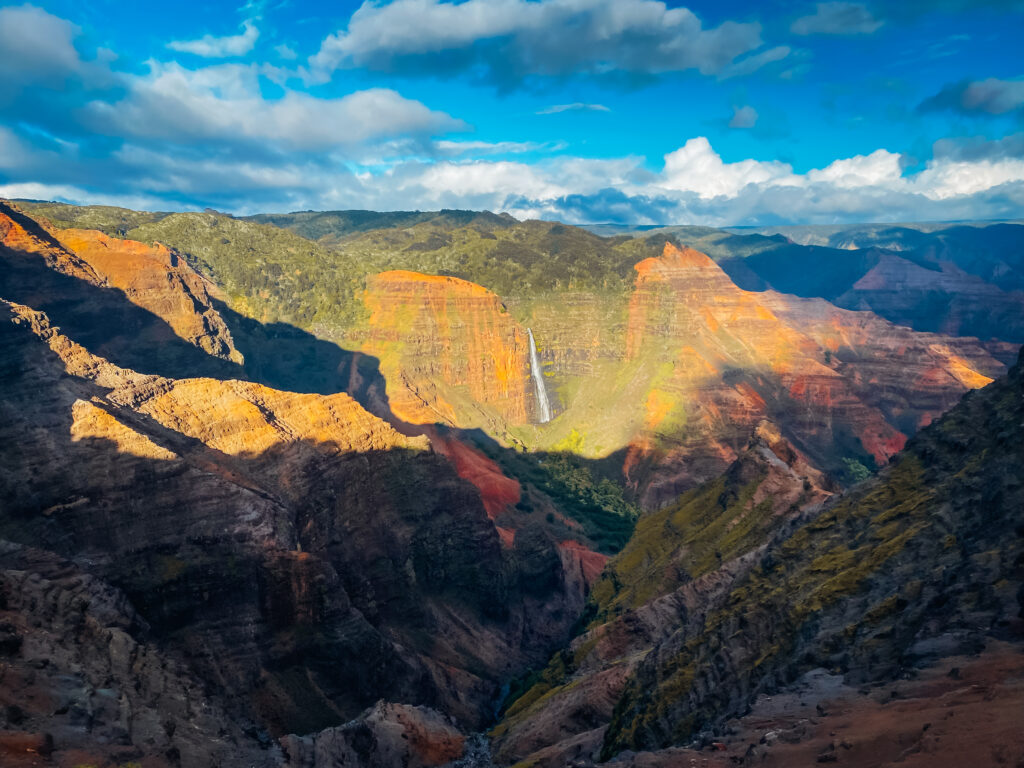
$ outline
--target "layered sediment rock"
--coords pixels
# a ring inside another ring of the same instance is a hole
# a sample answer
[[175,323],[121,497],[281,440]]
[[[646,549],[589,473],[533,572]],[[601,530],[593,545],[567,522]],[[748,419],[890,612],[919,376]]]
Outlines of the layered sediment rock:
[[153,641],[149,627],[122,592],[53,553],[0,540],[0,764],[16,768],[45,765],[104,765],[143,764],[157,768],[188,765],[197,768],[268,768],[281,764],[282,754],[267,737],[261,745],[254,723],[227,709],[223,700],[211,693],[180,656]]
[[378,357],[388,385],[387,393],[393,413],[403,420],[417,424],[438,422],[467,427],[487,422],[477,410],[481,405],[509,424],[525,424],[537,410],[530,384],[528,336],[502,305],[498,297],[481,286],[455,278],[400,271],[382,272],[368,280],[365,302],[370,312],[368,334],[362,349]]
[[47,312],[63,333],[95,353],[124,367],[172,376],[209,375],[242,377],[242,358],[223,319],[214,305],[216,289],[191,269],[180,255],[166,248],[111,238],[96,231],[52,229],[26,216],[12,204],[0,203],[0,298]]
[[725,718],[744,713],[759,693],[772,694],[815,668],[838,669],[851,684],[894,679],[908,669],[926,667],[947,656],[979,652],[993,637],[1020,642],[1022,538],[1006,534],[1019,527],[1024,491],[1020,478],[1024,408],[1024,364],[1022,360],[1003,378],[966,397],[946,415],[913,437],[900,455],[883,472],[790,527],[781,529],[754,564],[698,623],[687,622],[644,657],[620,698],[604,741],[604,756],[625,748],[665,746],[720,727]]
[[636,288],[630,299],[625,361],[637,370],[632,386],[643,393],[639,434],[628,455],[626,470],[650,507],[659,505],[686,488],[721,471],[736,455],[759,420],[768,416],[821,468],[841,472],[845,456],[881,466],[904,445],[906,436],[950,407],[966,390],[984,385],[1005,368],[975,340],[935,336],[896,326],[872,314],[840,310],[824,301],[740,290],[710,258],[696,251],[667,245],[662,256],[637,263]]
[[345,721],[380,697],[441,707],[470,727],[486,719],[500,680],[541,659],[564,637],[582,601],[583,586],[555,571],[551,580],[524,593],[519,576],[530,560],[505,549],[476,488],[459,478],[447,461],[430,451],[425,437],[405,437],[342,393],[328,396],[287,393],[251,382],[211,379],[174,379],[122,369],[86,350],[53,327],[43,313],[5,302],[0,334],[2,369],[1,534],[69,556],[86,556],[93,574],[122,590],[163,644],[188,658],[193,675],[214,681],[227,709],[275,733],[307,733]]
[[720,601],[737,578],[750,570],[765,541],[805,510],[820,504],[833,494],[830,482],[784,439],[774,425],[764,421],[757,426],[754,439],[721,479],[682,496],[677,504],[642,517],[628,546],[609,563],[591,593],[591,624],[548,666],[539,682],[512,705],[496,731],[495,754],[505,765],[519,761],[548,768],[596,758],[620,697],[644,656],[661,642],[688,627],[696,629],[710,609]]
[[208,354],[242,364],[242,356],[234,346],[230,331],[223,319],[213,306],[211,297],[219,293],[216,287],[189,267],[181,255],[158,243],[151,246],[134,241],[113,238],[93,230],[70,229],[56,231],[55,235],[64,247],[88,264],[107,284],[124,292],[129,301],[151,312],[166,321],[175,335],[200,348]]

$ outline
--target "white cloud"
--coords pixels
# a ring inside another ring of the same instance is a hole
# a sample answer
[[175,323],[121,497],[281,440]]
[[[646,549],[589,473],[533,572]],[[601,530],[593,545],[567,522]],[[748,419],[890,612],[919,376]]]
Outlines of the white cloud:
[[245,20],[243,24],[243,32],[238,35],[219,37],[207,34],[197,40],[175,41],[168,42],[166,47],[179,52],[184,52],[207,58],[222,58],[243,56],[253,49],[259,37],[259,31],[252,20]]
[[297,58],[297,54],[288,44],[279,44],[274,47],[274,50],[280,59],[285,60],[293,60]]
[[795,179],[790,165],[775,161],[759,161],[751,159],[726,164],[711,147],[706,137],[697,137],[687,141],[684,146],[665,156],[664,170],[659,185],[667,189],[684,192],[693,192],[704,199],[722,196],[735,196],[748,185],[790,183]]
[[934,200],[948,200],[976,194],[1007,184],[1024,180],[1024,158],[1005,158],[996,160],[964,161],[949,160],[931,162],[912,182],[924,195]]
[[875,18],[870,11],[863,3],[836,1],[816,3],[816,13],[796,19],[791,26],[791,31],[798,35],[848,35],[871,34],[882,26],[883,22]]
[[467,0],[457,3],[438,0],[397,0],[387,4],[366,1],[351,17],[347,28],[327,37],[310,61],[310,78],[325,81],[336,69],[356,67],[409,74],[456,75],[470,72],[508,88],[531,76],[610,75],[642,75],[696,69],[705,74],[718,74],[738,58],[762,46],[760,24],[728,21],[715,28],[704,28],[699,18],[686,8],[669,8],[659,0]]
[[101,49],[93,60],[84,60],[73,43],[79,31],[77,26],[38,7],[27,5],[0,7],[0,104],[35,86],[40,86],[50,89],[64,89],[70,81],[88,82],[97,86],[109,85],[111,77],[107,64],[112,54]]
[[129,80],[129,94],[120,102],[93,101],[85,110],[89,123],[97,130],[110,135],[164,140],[187,144],[201,141],[246,142],[275,142],[283,148],[311,151],[361,143],[399,134],[433,135],[467,128],[464,123],[388,89],[374,88],[330,100],[287,89],[281,99],[265,100],[259,89],[260,68],[254,65],[226,64],[190,70],[176,63],[149,62],[150,74]]
[[789,46],[777,46],[742,58],[726,67],[719,73],[718,78],[722,80],[748,75],[769,64],[785,59],[793,52]]
[[79,186],[60,184],[47,184],[35,182],[0,183],[0,198],[38,200],[66,202],[77,204],[110,205],[138,210],[186,210],[190,207],[185,203],[169,204],[168,200],[152,195],[130,193],[126,194],[105,194]]
[[901,177],[901,156],[883,149],[879,149],[866,156],[858,155],[851,158],[837,160],[822,169],[809,171],[806,177],[808,182],[829,184],[837,188],[848,189],[862,187],[899,185]]
[[[531,163],[491,159],[394,160],[384,168],[354,167],[348,158],[332,155],[254,159],[208,156],[201,150],[171,153],[130,144],[117,153],[111,174],[123,188],[93,190],[96,174],[80,174],[90,182],[70,185],[21,182],[0,186],[0,194],[168,209],[211,206],[241,214],[275,210],[367,208],[382,210],[454,207],[506,211],[520,217],[556,218],[572,222],[693,223],[712,225],[1003,218],[1017,217],[1024,203],[1024,158],[998,154],[975,160],[939,153],[918,173],[901,175],[900,156],[882,149],[866,155],[840,159],[803,174],[782,163],[749,159],[726,163],[701,136],[666,156],[661,170],[648,171],[641,156],[600,160],[561,155]],[[11,139],[0,134],[0,154]]]
[[441,140],[434,143],[433,147],[437,153],[443,156],[455,156],[472,154],[477,156],[501,154],[519,154],[531,152],[549,152],[563,149],[567,146],[561,142],[542,143],[538,142],[522,142],[504,141],[498,142]]

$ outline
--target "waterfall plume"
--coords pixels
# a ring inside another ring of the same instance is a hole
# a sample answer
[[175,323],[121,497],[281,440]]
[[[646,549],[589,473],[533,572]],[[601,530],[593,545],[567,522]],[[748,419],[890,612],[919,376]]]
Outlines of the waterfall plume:
[[531,374],[534,381],[537,399],[540,411],[540,422],[545,423],[551,421],[551,411],[534,338],[532,331],[529,327],[527,330],[529,339],[530,353],[530,360]]

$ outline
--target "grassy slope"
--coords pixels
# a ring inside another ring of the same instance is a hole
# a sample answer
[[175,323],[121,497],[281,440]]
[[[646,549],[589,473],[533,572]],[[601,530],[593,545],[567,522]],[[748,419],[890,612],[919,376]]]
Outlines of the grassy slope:
[[158,212],[145,212],[110,206],[76,206],[59,203],[18,201],[18,206],[31,216],[45,218],[57,228],[95,229],[115,237],[124,237],[127,231],[143,224],[159,220],[170,214]]

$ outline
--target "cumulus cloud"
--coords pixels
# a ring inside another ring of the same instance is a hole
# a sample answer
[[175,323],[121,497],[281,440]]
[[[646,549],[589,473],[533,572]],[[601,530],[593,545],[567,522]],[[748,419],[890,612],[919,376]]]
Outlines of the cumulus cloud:
[[733,115],[728,124],[732,128],[738,128],[742,129],[751,128],[756,125],[758,118],[758,112],[751,106],[746,105],[738,107],[734,107]]
[[358,67],[390,73],[449,76],[469,73],[509,89],[531,76],[605,75],[610,76],[646,75],[695,69],[704,74],[719,74],[738,58],[762,46],[760,24],[726,21],[716,28],[704,28],[699,18],[686,8],[669,8],[659,0],[468,0],[458,3],[435,0],[399,0],[386,4],[366,2],[351,16],[347,28],[327,37],[310,61],[310,78],[325,81],[336,69]]
[[247,20],[242,23],[243,32],[237,35],[220,37],[207,34],[197,40],[173,41],[167,43],[167,47],[178,52],[184,52],[207,58],[222,58],[243,56],[253,49],[259,36],[259,31],[252,20]]
[[835,1],[817,3],[815,13],[798,18],[791,24],[791,31],[798,35],[850,35],[871,34],[882,26],[883,22],[875,18],[870,11],[863,3]]
[[923,102],[919,108],[924,111],[941,110],[952,110],[967,114],[979,114],[1000,115],[1020,109],[1024,106],[1024,80],[1005,80],[994,78],[978,81],[963,81],[947,85],[937,94]]
[[433,135],[467,128],[464,123],[386,88],[362,90],[339,98],[323,99],[288,89],[280,99],[264,99],[259,88],[260,69],[257,65],[226,64],[190,70],[176,63],[149,62],[150,74],[128,80],[128,93],[121,102],[93,101],[85,107],[86,119],[94,129],[105,134],[133,138],[161,139],[183,144],[208,141],[239,142],[274,142],[282,148],[311,151],[324,150],[399,134]]
[[554,218],[572,222],[691,223],[713,225],[1003,218],[1017,217],[1024,203],[1024,158],[1006,153],[1013,149],[1009,144],[974,150],[969,158],[937,145],[934,157],[918,173],[906,174],[901,156],[883,149],[864,155],[839,159],[819,169],[797,174],[788,164],[750,159],[726,162],[704,137],[695,137],[665,157],[660,170],[650,170],[641,156],[601,160],[560,155],[533,162],[453,156],[431,160],[397,160],[382,168],[359,167],[331,154],[241,159],[209,156],[200,151],[166,152],[128,144],[114,158],[119,189],[96,188],[97,174],[79,173],[83,182],[73,187],[57,182],[32,187],[29,180],[11,181],[0,193],[62,198],[77,202],[104,201],[125,204],[148,196],[161,201],[144,207],[171,208],[211,206],[240,213],[318,208],[424,209],[454,207],[507,211],[521,218]]
[[570,111],[588,111],[607,112],[611,111],[608,107],[600,104],[594,104],[588,103],[576,102],[569,104],[553,105],[549,107],[538,110],[535,114],[544,115],[555,114]]
[[794,178],[791,166],[777,161],[760,161],[749,159],[727,164],[712,148],[707,138],[697,137],[687,141],[685,145],[665,156],[664,169],[659,185],[667,189],[692,192],[703,198],[712,198],[722,196],[734,197],[748,185],[776,184]]

